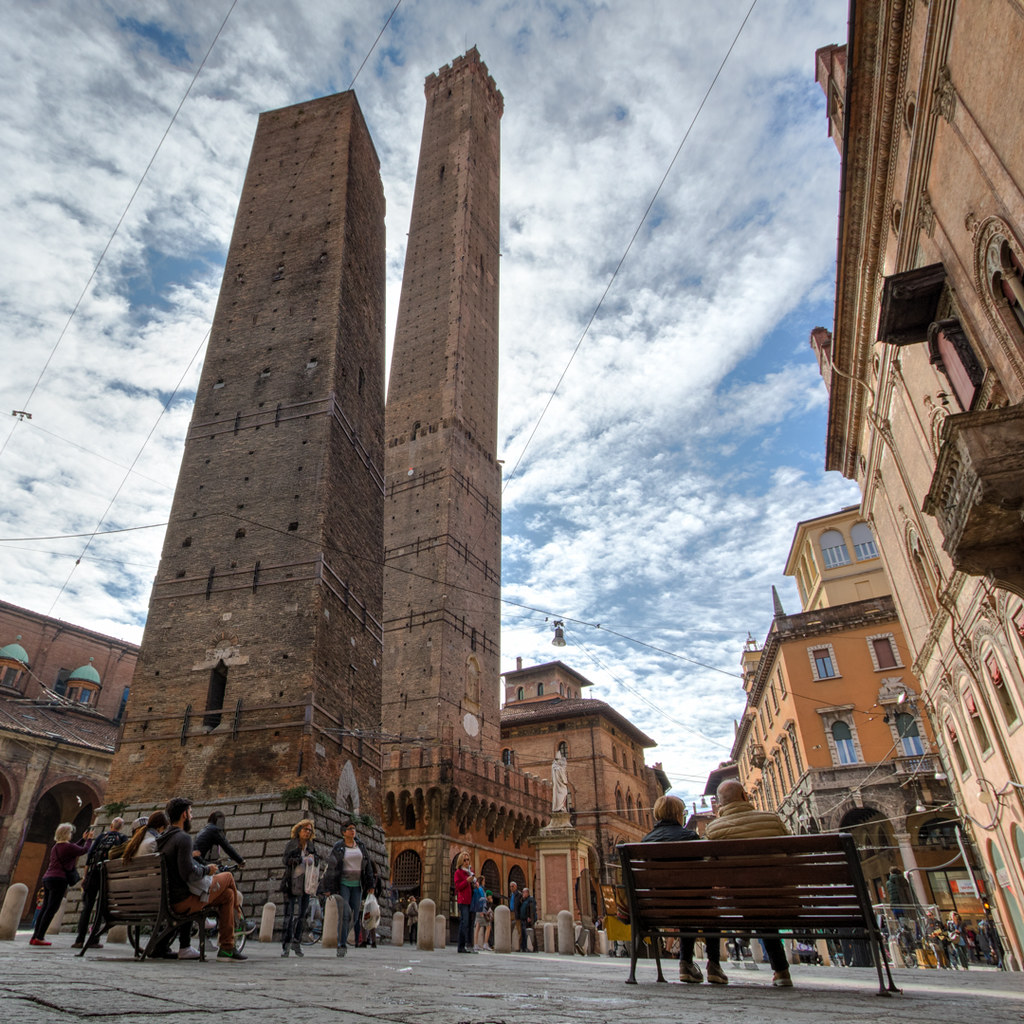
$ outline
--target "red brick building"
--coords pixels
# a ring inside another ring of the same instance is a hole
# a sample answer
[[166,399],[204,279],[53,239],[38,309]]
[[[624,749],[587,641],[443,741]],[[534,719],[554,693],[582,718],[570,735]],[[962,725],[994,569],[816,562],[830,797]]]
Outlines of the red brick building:
[[[196,815],[223,809],[231,840],[246,856],[245,889],[266,892],[290,828],[311,802],[287,803],[289,793],[310,792],[314,806],[329,803],[379,822],[383,466],[385,206],[377,156],[354,93],[348,92],[261,114],[251,153],[126,715],[107,793],[135,809],[151,808],[180,792],[196,800]],[[321,840],[336,838],[339,817],[317,814]]]
[[403,894],[416,893],[453,910],[452,877],[455,856],[463,848],[471,850],[474,867],[495,891],[507,891],[508,879],[532,874],[533,853],[524,840],[549,817],[550,791],[540,779],[500,764],[499,671],[501,508],[497,432],[500,121],[504,101],[474,48],[426,80],[426,108],[387,402],[383,728],[390,742],[384,770],[384,819],[395,882]]
[[45,868],[56,825],[68,820],[82,830],[93,821],[103,802],[120,718],[123,714],[138,650],[136,645],[0,601],[0,899],[9,884],[22,881],[33,894]]
[[603,883],[617,882],[618,862],[616,848],[619,843],[639,841],[654,825],[651,811],[655,800],[671,786],[660,764],[646,766],[643,753],[657,744],[606,702],[581,696],[591,681],[560,661],[523,668],[518,658],[516,670],[505,673],[505,704],[501,713],[503,763],[540,776],[550,777],[552,762],[560,749],[568,761],[569,807],[574,825],[594,842]]

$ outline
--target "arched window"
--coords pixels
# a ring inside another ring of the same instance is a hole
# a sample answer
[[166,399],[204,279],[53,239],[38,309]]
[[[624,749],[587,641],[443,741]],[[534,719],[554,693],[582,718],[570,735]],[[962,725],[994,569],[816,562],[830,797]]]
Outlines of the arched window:
[[524,699],[525,693],[524,688],[521,686],[517,688],[517,695],[516,699],[520,701]]
[[822,536],[820,542],[824,565],[826,569],[838,567],[850,563],[850,557],[844,537],[838,530],[828,530]]
[[626,808],[627,816],[631,819],[635,819],[634,808],[634,803],[631,791],[628,790],[626,800]]
[[936,591],[935,582],[922,552],[920,539],[913,530],[908,537],[908,552],[912,571],[922,600],[926,607],[929,616],[934,618],[938,608],[935,595]]
[[465,669],[465,692],[467,700],[474,703],[479,703],[481,695],[480,688],[481,671],[479,662],[475,655],[470,655],[467,659]]
[[840,764],[847,765],[857,763],[857,754],[850,727],[845,721],[836,721],[832,727],[832,735],[835,742],[837,754]]
[[415,808],[411,802],[406,805],[404,816],[404,825],[406,830],[413,831],[416,827],[416,819]]
[[393,863],[392,870],[392,881],[402,896],[414,896],[419,897],[420,892],[422,864],[419,856],[414,850],[405,850],[398,854]]
[[956,727],[951,719],[947,718],[945,724],[950,747],[953,753],[959,771],[962,777],[968,773],[968,765],[961,745]]
[[991,742],[987,732],[986,726],[976,702],[974,693],[968,688],[964,693],[964,704],[971,722],[978,745],[979,751],[983,754],[987,754],[991,749]]
[[206,713],[203,720],[204,727],[211,730],[217,727],[221,722],[222,717],[221,713],[224,703],[228,670],[224,661],[220,660],[215,668],[211,669],[206,705]]
[[896,714],[896,727],[902,745],[904,756],[917,756],[925,754],[916,719],[910,714],[901,712]]
[[521,868],[517,865],[512,867],[509,872],[508,879],[508,892],[511,888],[511,883],[515,882],[520,893],[527,883],[525,875]]
[[567,759],[568,757],[568,747],[566,741],[562,740],[558,745],[557,752]]
[[623,812],[623,800],[621,790],[616,787],[615,794],[616,811],[621,815]]
[[854,545],[854,550],[857,560],[864,560],[878,557],[878,551],[870,527],[866,522],[855,523],[851,530],[851,539]]
[[542,681],[537,684],[537,696],[544,696],[544,685]]
[[995,695],[1005,722],[1009,726],[1015,725],[1019,717],[1016,707],[1005,683],[1002,671],[994,656],[990,654],[985,659],[986,673],[992,685],[992,691]]
[[514,763],[514,753],[512,749],[508,748],[503,748],[501,756],[502,763],[506,766],[512,766]]
[[485,890],[489,890],[494,894],[500,893],[500,876],[498,868],[494,860],[488,859],[484,861],[480,873],[483,880]]

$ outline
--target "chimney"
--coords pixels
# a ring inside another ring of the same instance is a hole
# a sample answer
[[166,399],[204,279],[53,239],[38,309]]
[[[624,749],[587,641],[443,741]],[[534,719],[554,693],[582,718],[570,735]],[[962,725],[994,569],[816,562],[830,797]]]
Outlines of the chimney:
[[522,657],[516,657],[516,670],[518,671],[522,669]]

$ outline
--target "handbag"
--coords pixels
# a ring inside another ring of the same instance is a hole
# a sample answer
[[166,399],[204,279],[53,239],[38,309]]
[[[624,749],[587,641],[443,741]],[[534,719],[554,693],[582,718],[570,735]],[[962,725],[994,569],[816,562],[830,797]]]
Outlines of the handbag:
[[81,875],[76,866],[72,868],[66,871],[66,881],[69,888],[78,884],[81,880]]

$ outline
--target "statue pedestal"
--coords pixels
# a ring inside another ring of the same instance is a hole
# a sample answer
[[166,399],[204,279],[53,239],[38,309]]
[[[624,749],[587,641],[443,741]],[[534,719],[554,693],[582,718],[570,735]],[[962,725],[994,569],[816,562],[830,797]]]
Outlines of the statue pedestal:
[[556,923],[559,911],[568,910],[575,919],[579,919],[575,896],[576,881],[583,877],[582,887],[585,912],[589,914],[589,867],[593,842],[572,826],[568,812],[560,811],[553,813],[550,823],[528,840],[538,853],[539,869],[538,892],[534,894],[538,902],[538,921]]

